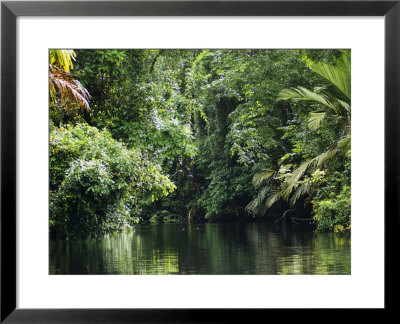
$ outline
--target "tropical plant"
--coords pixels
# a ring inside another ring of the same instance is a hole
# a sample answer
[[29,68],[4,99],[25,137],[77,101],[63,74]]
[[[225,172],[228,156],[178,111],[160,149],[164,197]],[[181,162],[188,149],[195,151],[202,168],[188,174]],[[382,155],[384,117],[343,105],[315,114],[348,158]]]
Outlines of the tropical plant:
[[50,231],[52,236],[65,237],[78,237],[95,236],[128,227],[139,218],[136,206],[147,197],[152,201],[169,194],[175,189],[175,185],[154,165],[133,148],[129,149],[124,144],[113,139],[107,130],[100,131],[96,128],[86,125],[79,125],[56,128],[50,133]]
[[51,104],[55,105],[58,98],[61,105],[68,113],[70,105],[75,111],[78,106],[79,108],[89,110],[89,102],[90,96],[87,90],[83,87],[79,81],[70,76],[70,72],[73,67],[73,62],[76,56],[75,52],[72,50],[50,50],[49,55],[49,86],[50,94],[49,99]]
[[336,138],[333,142],[317,155],[308,159],[292,170],[292,165],[281,165],[279,170],[266,169],[254,175],[253,184],[260,189],[258,196],[247,207],[248,211],[258,211],[263,203],[268,208],[281,199],[288,201],[293,206],[299,198],[307,194],[311,196],[324,182],[324,174],[329,168],[328,161],[340,154],[349,156],[351,152],[351,109],[351,74],[350,51],[345,49],[335,65],[319,62],[312,62],[307,65],[317,75],[318,86],[311,90],[300,86],[295,88],[281,90],[279,100],[289,100],[293,102],[306,102],[312,106],[313,111],[309,114],[307,124],[309,129],[315,132],[319,132],[327,119],[334,120],[337,126]]

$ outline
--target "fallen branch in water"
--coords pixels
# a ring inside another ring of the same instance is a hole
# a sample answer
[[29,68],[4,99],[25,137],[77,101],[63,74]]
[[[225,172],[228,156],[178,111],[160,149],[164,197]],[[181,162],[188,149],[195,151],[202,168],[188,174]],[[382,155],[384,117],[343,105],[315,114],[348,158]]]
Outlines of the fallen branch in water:
[[290,219],[301,221],[312,221],[315,219],[311,218],[306,219],[302,218],[299,218],[293,217]]
[[[315,219],[311,218],[306,218],[308,219],[302,218],[298,218],[293,216],[288,219],[295,224],[297,224],[296,220],[297,221],[312,221]],[[282,220],[283,219],[282,223],[286,223],[287,217],[287,213],[291,211],[295,211],[294,209],[290,209],[286,211],[285,211],[282,217],[281,217],[275,221],[275,224]]]
[[291,211],[294,211],[294,209],[290,209],[286,211],[285,211],[282,217],[280,217],[277,221],[276,219],[275,224],[278,223],[282,218],[284,223],[285,221],[286,223],[286,214]]

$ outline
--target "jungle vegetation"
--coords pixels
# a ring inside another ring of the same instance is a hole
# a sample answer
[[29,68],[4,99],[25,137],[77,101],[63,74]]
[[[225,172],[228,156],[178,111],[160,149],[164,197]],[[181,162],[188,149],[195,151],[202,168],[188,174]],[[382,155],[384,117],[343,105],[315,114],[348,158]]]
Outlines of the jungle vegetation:
[[76,49],[72,50],[49,50],[49,95],[50,233],[52,237],[80,237],[97,236],[123,229],[128,230],[137,223],[194,222],[284,222],[289,214],[289,222],[310,222],[316,231],[350,231],[351,205],[351,64],[350,50],[271,50],[195,49],[191,50],[153,49],[148,50]]

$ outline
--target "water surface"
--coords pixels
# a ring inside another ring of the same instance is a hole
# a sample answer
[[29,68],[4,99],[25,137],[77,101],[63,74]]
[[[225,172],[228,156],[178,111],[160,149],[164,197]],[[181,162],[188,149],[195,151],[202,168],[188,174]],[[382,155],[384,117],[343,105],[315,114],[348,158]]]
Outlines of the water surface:
[[151,225],[137,225],[132,233],[119,233],[96,239],[74,240],[50,240],[50,274],[190,274],[263,274],[267,275],[278,274],[350,274],[351,244],[350,234],[332,233],[314,233],[310,231],[277,227],[266,224],[204,224],[182,225],[173,224]]

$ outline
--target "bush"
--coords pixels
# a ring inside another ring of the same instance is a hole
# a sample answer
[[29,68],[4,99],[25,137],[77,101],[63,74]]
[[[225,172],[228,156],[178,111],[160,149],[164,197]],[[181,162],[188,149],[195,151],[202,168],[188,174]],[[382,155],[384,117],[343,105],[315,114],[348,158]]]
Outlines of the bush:
[[162,175],[157,167],[148,162],[135,149],[129,149],[123,144],[114,140],[109,132],[85,125],[79,124],[75,126],[55,128],[50,132],[50,226],[51,236],[74,237],[80,237],[95,236],[130,227],[137,219],[133,212],[138,204],[137,196],[146,193],[153,200],[165,195],[174,190],[175,186],[166,176]]
[[314,199],[314,218],[317,223],[317,231],[328,231],[343,232],[346,230],[350,230],[351,218],[351,191],[349,186],[344,186],[342,190],[339,195],[334,198],[318,201]]

